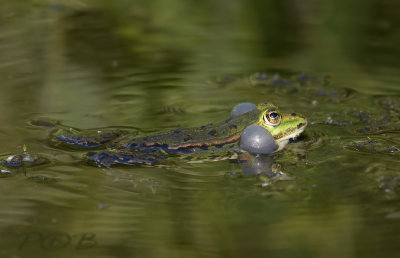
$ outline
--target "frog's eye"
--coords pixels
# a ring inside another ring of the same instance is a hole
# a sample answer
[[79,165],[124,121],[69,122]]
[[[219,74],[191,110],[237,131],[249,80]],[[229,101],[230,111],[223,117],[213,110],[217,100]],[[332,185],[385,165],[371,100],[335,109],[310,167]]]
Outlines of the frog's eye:
[[274,110],[272,111],[270,111],[264,114],[264,120],[267,126],[268,125],[273,126],[277,126],[279,125],[281,121],[281,117],[280,113]]

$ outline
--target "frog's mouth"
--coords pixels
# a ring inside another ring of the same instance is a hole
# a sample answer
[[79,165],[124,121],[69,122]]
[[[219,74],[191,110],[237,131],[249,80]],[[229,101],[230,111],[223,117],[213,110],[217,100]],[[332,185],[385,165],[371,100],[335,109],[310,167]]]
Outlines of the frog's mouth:
[[292,133],[285,136],[280,139],[279,140],[277,143],[279,147],[278,148],[276,151],[280,151],[281,150],[288,144],[290,140],[296,140],[297,137],[302,133],[303,133],[307,125],[307,121],[304,123],[302,123],[298,125],[296,130]]

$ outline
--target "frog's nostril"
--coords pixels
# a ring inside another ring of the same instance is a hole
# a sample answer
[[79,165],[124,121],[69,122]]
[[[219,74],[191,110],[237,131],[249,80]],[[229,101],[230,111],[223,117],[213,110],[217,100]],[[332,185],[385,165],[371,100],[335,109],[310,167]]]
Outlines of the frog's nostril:
[[298,130],[299,129],[306,125],[306,123],[301,123],[297,125]]

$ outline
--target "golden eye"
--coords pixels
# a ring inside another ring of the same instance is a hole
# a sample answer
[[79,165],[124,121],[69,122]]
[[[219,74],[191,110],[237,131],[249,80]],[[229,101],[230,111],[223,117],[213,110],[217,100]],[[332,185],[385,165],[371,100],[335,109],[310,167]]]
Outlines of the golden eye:
[[277,111],[273,110],[264,114],[264,120],[267,125],[274,126],[278,126],[280,124],[281,120],[281,115]]

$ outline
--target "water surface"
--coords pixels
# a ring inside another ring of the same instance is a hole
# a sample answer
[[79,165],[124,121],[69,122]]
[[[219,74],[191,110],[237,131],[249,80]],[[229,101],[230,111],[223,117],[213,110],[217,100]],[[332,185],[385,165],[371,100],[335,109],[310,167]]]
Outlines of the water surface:
[[[49,156],[52,162],[45,165],[0,175],[0,257],[229,257],[368,257],[395,256],[399,251],[400,212],[399,208],[400,102],[399,9],[396,1],[327,1],[323,3],[287,1],[272,2],[254,1],[184,3],[180,1],[119,1],[56,1],[19,4],[7,0],[0,8],[0,109],[0,153],[7,156],[20,152],[24,143],[30,151]],[[29,122],[38,118],[54,119],[72,127],[84,129],[114,126],[136,127],[142,133],[208,124],[226,119],[235,105],[241,102],[259,103],[264,101],[274,102],[284,112],[305,114],[310,122],[304,135],[265,163],[284,176],[247,175],[239,162],[230,160],[200,163],[173,162],[167,166],[150,167],[142,166],[107,168],[92,167],[81,159],[84,153],[49,145],[49,130],[34,126]]]

